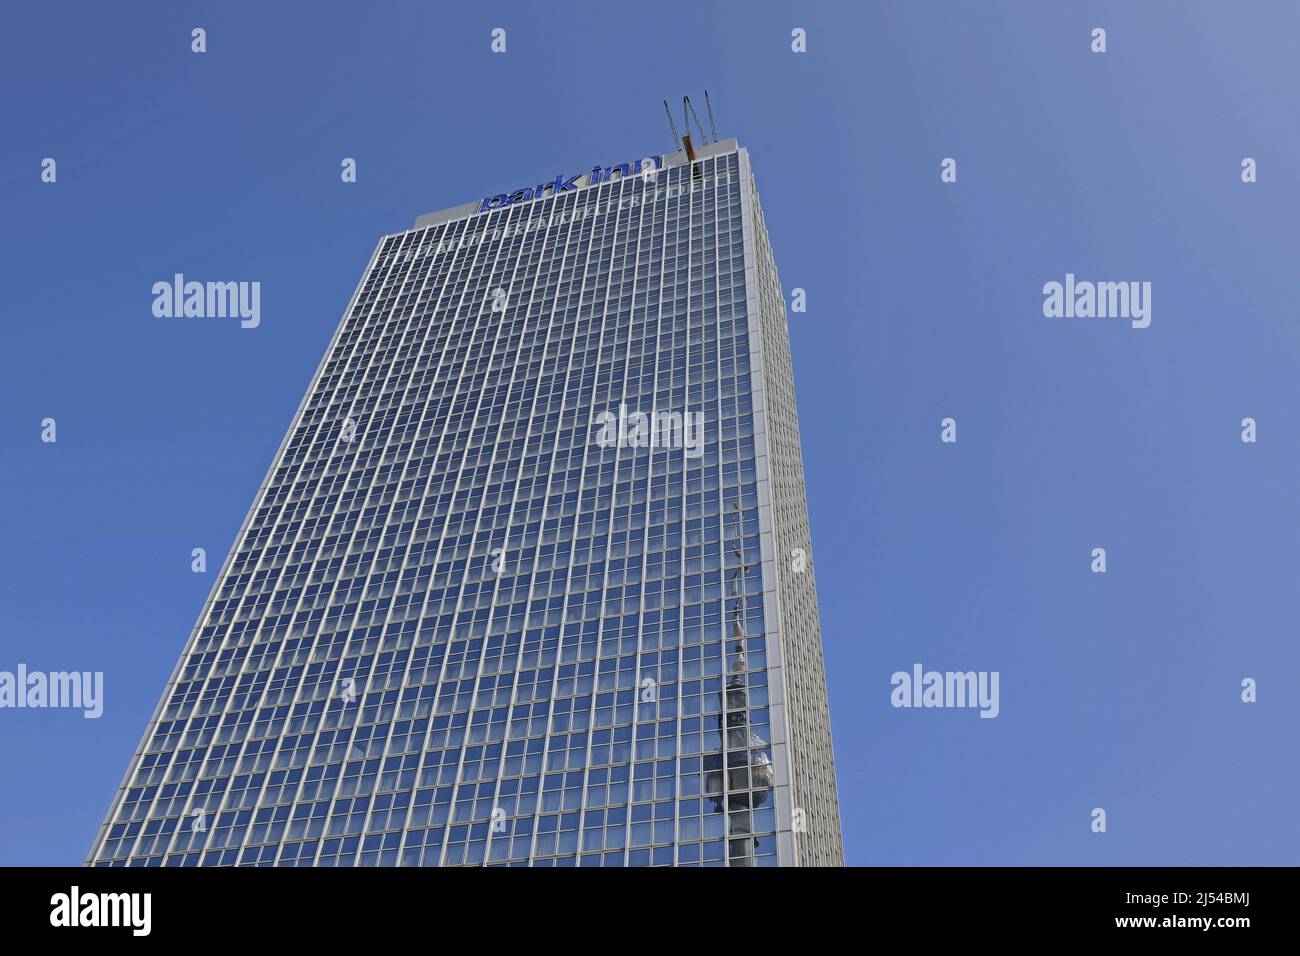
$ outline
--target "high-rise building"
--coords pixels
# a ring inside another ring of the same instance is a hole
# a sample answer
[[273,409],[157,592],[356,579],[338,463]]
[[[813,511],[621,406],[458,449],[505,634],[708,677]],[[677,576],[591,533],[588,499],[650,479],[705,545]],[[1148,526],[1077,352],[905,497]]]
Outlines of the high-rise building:
[[237,538],[88,856],[90,865],[833,865],[842,863],[838,805],[785,310],[747,153],[732,138],[696,149],[555,178],[420,218],[412,229],[381,239]]

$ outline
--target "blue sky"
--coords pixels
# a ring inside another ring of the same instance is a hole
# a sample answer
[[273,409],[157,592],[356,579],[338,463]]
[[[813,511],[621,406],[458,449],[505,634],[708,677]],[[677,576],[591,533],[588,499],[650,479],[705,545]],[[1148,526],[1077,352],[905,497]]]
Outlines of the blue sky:
[[[379,236],[409,227],[418,215],[530,181],[672,148],[660,101],[711,90],[720,131],[749,147],[784,288],[808,293],[791,327],[847,859],[854,864],[1288,864],[1300,859],[1294,741],[1300,661],[1296,632],[1300,355],[1294,286],[1300,163],[1300,9],[1289,3],[965,3],[347,4],[25,4],[7,9],[0,72],[8,97],[0,161],[5,346],[0,352],[0,668],[105,671],[105,716],[92,722],[71,711],[0,711],[0,864],[80,863],[213,580],[188,568],[197,545],[219,566]],[[176,273],[262,282],[262,326],[153,318],[151,285]],[[894,710],[889,676],[918,662],[937,670],[999,671],[1002,712],[989,721],[968,710]],[[1152,282],[1152,324],[1044,317],[1042,286],[1069,273],[1081,279]],[[340,183],[341,158],[357,158],[358,183]],[[207,28],[208,53],[190,53],[192,27]],[[939,421],[957,419],[958,443],[940,443]],[[39,442],[44,417],[58,420],[58,444]],[[507,29],[507,53],[489,52],[491,28]],[[1107,549],[1107,573],[1089,573],[1092,548]],[[1107,53],[1090,53],[1090,30],[1107,29]],[[957,183],[939,182],[942,158],[957,159]],[[792,28],[807,29],[808,53],[790,52]],[[40,182],[42,158],[57,159],[58,183]],[[1091,808],[1107,809],[1107,833],[1090,832]],[[1258,680],[1258,703],[1240,701],[1242,678]],[[1255,157],[1259,182],[1242,184],[1240,162]],[[1255,445],[1239,440],[1245,416],[1259,422]]]

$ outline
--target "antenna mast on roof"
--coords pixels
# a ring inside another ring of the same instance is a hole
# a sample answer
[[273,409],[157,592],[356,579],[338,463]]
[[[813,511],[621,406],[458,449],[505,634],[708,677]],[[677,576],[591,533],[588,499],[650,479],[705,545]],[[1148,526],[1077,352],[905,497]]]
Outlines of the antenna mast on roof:
[[[664,100],[664,107],[677,148],[685,152],[689,163],[693,164],[696,159],[695,144],[692,138],[691,125],[693,120],[700,140],[704,146],[718,140],[715,120],[707,88],[704,92],[707,113],[710,123],[710,133],[706,134],[697,112],[688,96],[683,96],[682,100],[684,132],[679,136],[673,116],[666,100]],[[696,168],[695,173],[698,178],[700,171]]]
[[683,147],[679,136],[670,110],[666,100],[664,100],[663,104],[673,135],[675,145],[680,151]]
[[701,139],[706,146],[710,141],[705,133],[695,109],[688,96],[683,96],[683,105],[684,125],[689,133],[690,125],[690,119],[693,118]]

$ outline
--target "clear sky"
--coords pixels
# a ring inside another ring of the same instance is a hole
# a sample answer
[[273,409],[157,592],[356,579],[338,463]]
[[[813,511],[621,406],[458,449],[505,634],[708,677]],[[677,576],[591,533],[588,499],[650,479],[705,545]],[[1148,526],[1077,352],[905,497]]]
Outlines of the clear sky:
[[[105,715],[92,721],[70,711],[0,711],[0,863],[80,863],[274,452],[380,235],[409,227],[418,215],[528,183],[673,148],[660,100],[710,89],[721,133],[749,147],[784,290],[806,289],[807,311],[790,316],[847,860],[856,864],[1293,864],[1300,860],[1297,605],[1300,342],[1294,289],[1300,204],[1300,7],[1291,2],[1145,3],[680,3],[645,4],[329,3],[7,4],[0,36],[0,79],[6,94],[0,150],[4,341],[0,356],[0,667],[105,672]],[[154,318],[150,288],[174,275],[261,282],[261,324]],[[892,708],[890,676],[919,662],[927,669],[998,671],[1001,714]],[[1070,273],[1082,280],[1151,282],[1151,323],[1043,316],[1043,286]],[[210,573],[190,573],[190,550],[208,549]],[[357,159],[358,182],[340,182],[342,158]],[[206,28],[208,53],[190,52],[194,26]],[[493,27],[508,31],[505,54],[489,51]],[[1107,29],[1107,52],[1090,52],[1092,28]],[[57,443],[40,442],[43,418],[57,419]],[[939,441],[943,418],[957,420],[957,443]],[[40,182],[43,158],[57,160],[57,183]],[[939,181],[944,157],[957,160],[957,182]],[[1258,182],[1242,183],[1242,158],[1256,159]],[[1107,833],[1090,831],[1094,807],[1107,810]],[[807,30],[807,53],[791,52],[793,28]],[[1241,442],[1244,417],[1257,420],[1258,442]],[[1245,677],[1258,681],[1258,702],[1240,700]],[[1106,548],[1107,573],[1089,571],[1096,547]]]

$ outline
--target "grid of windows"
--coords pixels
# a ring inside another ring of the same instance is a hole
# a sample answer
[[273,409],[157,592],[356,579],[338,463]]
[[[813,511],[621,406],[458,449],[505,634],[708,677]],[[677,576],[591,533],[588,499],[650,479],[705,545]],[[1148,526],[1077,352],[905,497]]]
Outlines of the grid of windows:
[[793,829],[795,858],[800,865],[844,865],[819,617],[811,556],[812,552],[786,315],[780,286],[752,172],[742,172],[746,187],[748,245],[752,246],[751,293],[763,348],[755,363],[755,393],[761,396],[765,411],[758,422],[770,486],[761,497],[771,503],[772,536],[776,553],[785,559],[775,562],[776,580],[769,585],[779,629],[790,758],[791,804],[802,825]]
[[[787,735],[769,700],[773,567],[763,556],[751,365],[756,318],[749,313],[740,152],[732,152],[382,239],[224,568],[88,858],[93,865],[770,865],[795,861],[777,838],[791,823],[776,817],[774,745]],[[594,416],[620,407],[699,414],[705,426],[702,454],[593,442]]]

